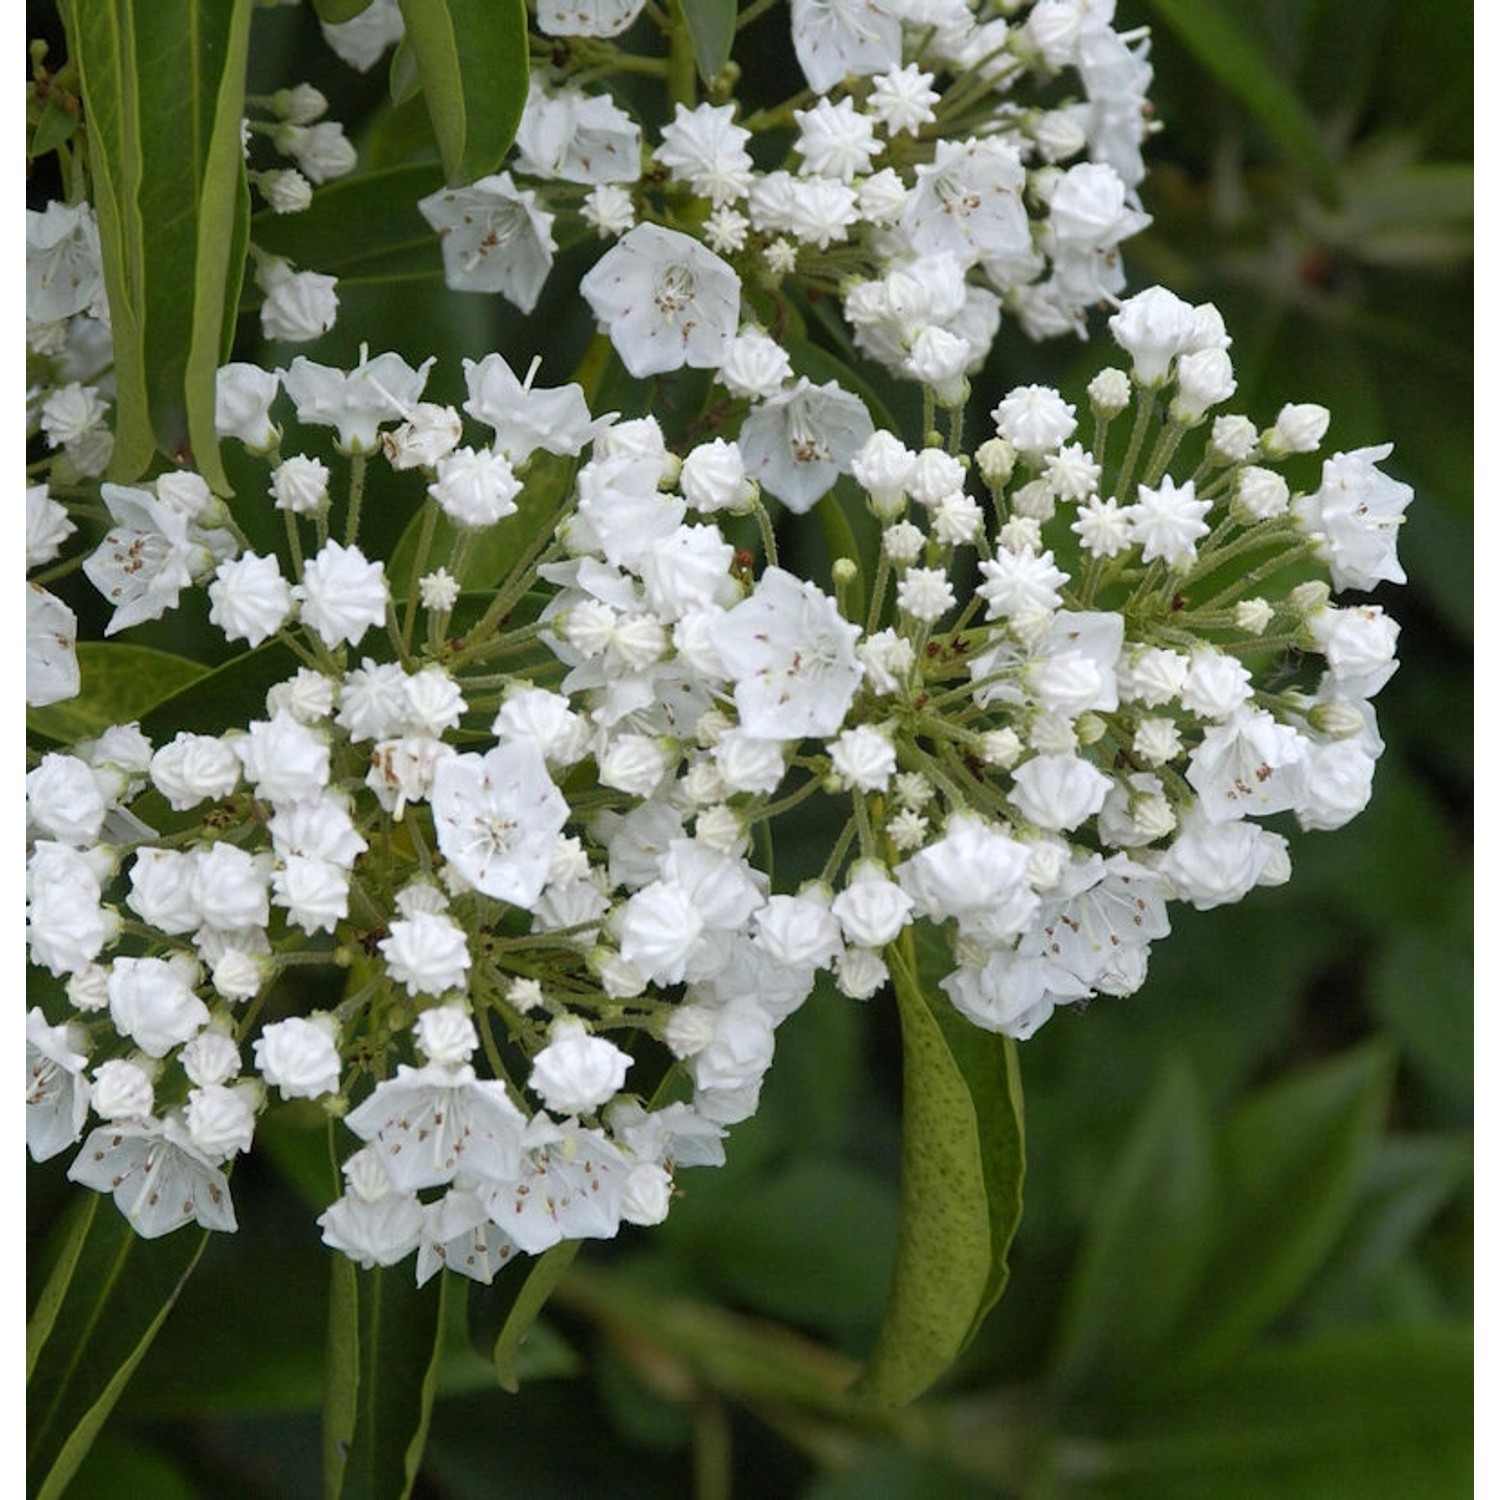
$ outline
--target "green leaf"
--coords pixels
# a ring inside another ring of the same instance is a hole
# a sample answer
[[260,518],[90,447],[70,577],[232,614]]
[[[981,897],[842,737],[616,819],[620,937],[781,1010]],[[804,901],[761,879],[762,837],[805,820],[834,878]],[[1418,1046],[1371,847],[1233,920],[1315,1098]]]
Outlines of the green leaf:
[[1285,71],[1263,46],[1258,35],[1244,27],[1236,15],[1219,0],[1150,0],[1152,10],[1228,91],[1236,96],[1279,149],[1311,174],[1322,196],[1332,202],[1339,194],[1338,174],[1315,120],[1286,79]]
[[257,214],[251,222],[255,243],[270,254],[282,256],[299,265],[313,266],[345,283],[442,276],[442,263],[436,237],[415,206],[419,199],[442,187],[442,174],[434,163],[420,163],[344,178],[319,188],[308,211],[293,215]]
[[1414,1495],[1444,1500],[1472,1494],[1473,1349],[1469,1330],[1441,1325],[1415,1329],[1365,1329],[1256,1353],[1215,1378],[1186,1388],[1168,1403],[1134,1402],[1127,1393],[1113,1407],[1116,1438],[1086,1442],[1092,1478],[1058,1488],[1060,1500],[1191,1500],[1280,1500],[1303,1496],[1324,1500],[1406,1500]]
[[274,639],[215,668],[200,673],[169,696],[160,698],[142,715],[141,728],[154,743],[169,741],[179,732],[221,733],[226,723],[245,722],[263,717],[266,691],[296,671],[297,657],[282,643]]
[[688,27],[699,74],[705,84],[709,84],[722,72],[730,57],[735,36],[737,16],[737,0],[680,0],[682,11]]
[[496,171],[512,141],[524,107],[529,81],[529,45],[524,0],[399,0],[408,40],[416,58],[431,120],[449,183],[470,182]]
[[1104,1191],[1097,1200],[1080,1264],[1070,1285],[1056,1357],[1055,1382],[1060,1389],[1101,1388],[1141,1379],[1175,1331],[1180,1318],[1198,1286],[1215,1225],[1215,1171],[1211,1130],[1197,1080],[1185,1058],[1168,1062],[1120,1152]]
[[208,670],[199,663],[158,650],[116,642],[84,641],[77,646],[81,685],[78,697],[27,712],[27,728],[66,745],[95,735],[112,726],[138,720],[167,699],[203,677]]
[[330,25],[343,23],[355,18],[368,8],[373,0],[313,0],[313,6],[321,23]]
[[978,1113],[968,1080],[958,1064],[919,979],[913,943],[887,949],[900,1019],[903,1054],[903,1137],[900,1224],[896,1259],[882,1327],[873,1352],[852,1393],[879,1407],[903,1405],[923,1393],[948,1367],[966,1343],[992,1292],[995,1267],[1007,1247],[994,1241]]
[[493,1359],[497,1383],[506,1391],[514,1393],[520,1389],[519,1364],[521,1350],[551,1294],[574,1260],[581,1246],[581,1241],[561,1241],[532,1262],[523,1281],[507,1281],[499,1290],[503,1292],[515,1287],[515,1296],[493,1345]]
[[1220,1230],[1202,1281],[1202,1293],[1183,1325],[1191,1330],[1173,1376],[1184,1383],[1236,1354],[1293,1301],[1339,1239],[1355,1209],[1359,1188],[1378,1141],[1390,1092],[1391,1060],[1383,1046],[1365,1045],[1271,1086],[1244,1104],[1228,1124],[1222,1137]]
[[28,1325],[27,1467],[33,1496],[46,1500],[61,1495],[84,1458],[171,1309],[208,1241],[207,1231],[183,1230],[158,1240],[142,1241],[113,1206],[91,1195],[75,1209],[78,1220],[63,1241],[61,1252]]
[[245,190],[241,127],[252,0],[202,6],[189,0],[77,0],[67,10],[70,47],[80,69],[89,147],[88,155],[111,318],[118,402],[112,478],[128,483],[145,475],[157,452],[198,469],[218,493],[228,492],[214,428],[214,378],[225,344],[226,298],[243,270],[232,262],[244,234],[238,205]]
[[325,1500],[406,1500],[415,1482],[426,1437],[439,1369],[449,1276],[446,1271],[422,1288],[415,1287],[411,1264],[363,1270],[341,1255],[332,1258],[329,1316],[327,1393],[324,1407],[323,1464]]

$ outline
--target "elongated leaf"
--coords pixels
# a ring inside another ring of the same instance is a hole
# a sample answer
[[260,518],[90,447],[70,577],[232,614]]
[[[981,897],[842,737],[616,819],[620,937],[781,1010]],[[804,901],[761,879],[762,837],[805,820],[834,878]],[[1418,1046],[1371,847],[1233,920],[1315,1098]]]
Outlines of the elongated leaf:
[[28,1327],[28,1471],[31,1494],[45,1500],[61,1495],[92,1444],[174,1304],[207,1241],[207,1231],[183,1230],[151,1242],[142,1241],[112,1205],[92,1198],[75,1209],[83,1226],[68,1236]]
[[171,739],[178,731],[220,733],[226,723],[244,722],[263,717],[265,696],[270,687],[294,673],[298,660],[286,646],[274,639],[190,680],[173,695],[161,699],[141,717],[142,730],[156,743]]
[[436,238],[416,207],[417,200],[442,186],[442,174],[434,163],[420,163],[341,179],[318,190],[308,211],[294,215],[256,214],[252,223],[254,242],[265,250],[349,283],[426,276],[441,277],[442,264]]
[[496,171],[513,139],[524,108],[529,79],[529,48],[524,0],[400,0],[408,41],[415,54],[433,128],[449,183],[469,182]]
[[89,144],[89,159],[111,315],[119,409],[111,477],[128,483],[144,475],[157,452],[197,468],[217,491],[228,492],[214,429],[214,375],[225,348],[226,300],[242,274],[244,167],[240,135],[252,0],[202,6],[191,0],[77,0],[67,10],[70,46],[80,68]]
[[681,0],[681,8],[691,36],[694,54],[700,76],[705,84],[710,83],[722,72],[730,57],[735,35],[737,12],[736,0]]
[[77,645],[82,690],[77,698],[27,712],[27,728],[65,744],[96,734],[111,726],[138,720],[160,703],[204,676],[207,669],[198,663],[164,652],[123,643],[84,641]]
[[1192,1333],[1175,1368],[1184,1381],[1234,1355],[1291,1303],[1334,1246],[1353,1213],[1360,1184],[1377,1143],[1390,1089],[1391,1059],[1382,1047],[1360,1048],[1262,1091],[1239,1110],[1224,1131],[1221,1162],[1223,1192],[1219,1234],[1202,1282],[1202,1293],[1184,1324]]
[[324,1483],[326,1500],[406,1500],[415,1482],[430,1419],[441,1355],[448,1273],[444,1272],[422,1288],[415,1287],[411,1264],[362,1271],[341,1255],[332,1256],[326,1399],[324,1409]]
[[1315,121],[1285,77],[1285,72],[1263,47],[1255,34],[1241,25],[1235,13],[1220,0],[1151,0],[1151,8],[1222,85],[1238,98],[1271,140],[1312,175],[1322,195],[1330,201],[1339,195],[1338,175]]
[[1195,1077],[1184,1059],[1176,1059],[1165,1068],[1122,1150],[1094,1212],[1082,1260],[1070,1286],[1055,1370],[1056,1385],[1067,1391],[1141,1379],[1176,1330],[1179,1317],[1197,1289],[1215,1225],[1215,1169],[1212,1132]]
[[356,18],[368,8],[373,0],[313,0],[313,6],[321,23],[328,24],[340,24]]
[[[515,1296],[494,1343],[492,1354],[497,1382],[506,1391],[516,1393],[520,1387],[519,1363],[522,1346],[530,1335],[542,1310],[561,1279],[573,1262],[581,1246],[581,1241],[563,1241],[551,1248],[529,1266],[524,1279],[519,1281]],[[510,1274],[519,1277],[519,1267]]]
[[973,1098],[919,981],[912,943],[888,949],[900,1019],[903,1053],[903,1142],[900,1226],[896,1259],[882,1328],[872,1355],[853,1388],[854,1394],[878,1406],[900,1406],[920,1395],[943,1373],[964,1345],[989,1289],[996,1248],[993,1244],[977,1113]]
[[1472,1494],[1473,1352],[1469,1330],[1440,1326],[1409,1329],[1365,1329],[1256,1353],[1213,1379],[1184,1390],[1167,1405],[1132,1401],[1127,1392],[1112,1408],[1113,1441],[1089,1440],[1091,1478],[1055,1492],[1071,1500],[1188,1500],[1205,1495],[1243,1500],[1280,1500],[1297,1495],[1326,1500],[1408,1500],[1408,1496],[1455,1497]]

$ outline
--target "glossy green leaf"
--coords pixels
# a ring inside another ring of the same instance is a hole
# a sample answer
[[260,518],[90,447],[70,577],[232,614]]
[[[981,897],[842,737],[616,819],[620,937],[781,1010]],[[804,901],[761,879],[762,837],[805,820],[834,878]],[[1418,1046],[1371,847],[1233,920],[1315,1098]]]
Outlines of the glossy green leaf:
[[154,744],[169,741],[179,732],[221,733],[226,723],[244,723],[263,717],[266,691],[295,672],[298,662],[292,652],[279,641],[271,640],[193,678],[172,695],[160,699],[141,716],[141,727]]
[[158,453],[196,468],[219,493],[229,488],[218,455],[214,418],[214,376],[225,347],[226,297],[242,270],[231,263],[243,231],[239,207],[245,184],[241,129],[252,0],[202,6],[190,0],[77,0],[68,9],[69,44],[79,65],[89,140],[89,160],[111,318],[119,406],[111,477],[127,483],[144,475]]
[[323,1465],[325,1500],[407,1500],[417,1477],[437,1384],[449,1274],[444,1272],[421,1288],[415,1286],[411,1263],[363,1270],[336,1254],[332,1261],[323,1440]]
[[1141,1379],[1175,1332],[1179,1320],[1198,1287],[1215,1226],[1215,1168],[1212,1131],[1196,1079],[1188,1063],[1179,1057],[1165,1067],[1123,1147],[1095,1207],[1082,1257],[1071,1284],[1055,1358],[1055,1382],[1060,1389],[1101,1388]]
[[159,704],[204,676],[208,670],[199,663],[163,651],[112,641],[80,641],[77,647],[81,686],[78,697],[42,708],[27,710],[27,728],[67,745],[116,725],[139,720]]
[[1257,1352],[1218,1376],[1185,1389],[1166,1404],[1119,1398],[1111,1413],[1112,1439],[1088,1441],[1091,1476],[1052,1491],[1063,1500],[1283,1500],[1293,1496],[1319,1500],[1405,1500],[1417,1496],[1456,1500],[1472,1492],[1473,1352],[1469,1330],[1441,1325],[1412,1329],[1365,1329]]
[[114,1206],[91,1195],[75,1207],[79,1222],[68,1235],[28,1326],[27,1466],[32,1493],[40,1500],[52,1500],[64,1492],[172,1308],[208,1240],[208,1232],[189,1228],[153,1241],[142,1241]]
[[341,283],[442,276],[442,263],[436,237],[416,207],[417,201],[442,186],[442,174],[434,163],[418,163],[341,179],[319,188],[309,209],[297,215],[256,214],[252,222],[254,242],[266,251],[337,277]]
[[913,943],[887,949],[901,1024],[903,1074],[901,1214],[896,1258],[881,1333],[853,1392],[876,1406],[898,1406],[917,1398],[945,1371],[964,1346],[989,1293],[994,1262],[1004,1249],[993,1241],[978,1115],[968,1081],[955,1059],[918,976]]
[[1188,1332],[1175,1374],[1185,1382],[1236,1354],[1295,1299],[1341,1236],[1354,1210],[1362,1180],[1378,1141],[1390,1092],[1391,1062],[1385,1048],[1368,1044],[1268,1087],[1241,1107],[1223,1132],[1220,1166],[1222,1187],[1219,1232],[1202,1280],[1202,1294],[1183,1323]]
[[408,41],[417,59],[427,106],[449,182],[471,182],[497,170],[514,137],[524,107],[529,81],[529,47],[524,0],[399,0]]
[[1258,35],[1243,25],[1237,12],[1220,0],[1150,0],[1150,8],[1229,92],[1235,95],[1279,148],[1311,174],[1323,196],[1331,200],[1338,194],[1338,176],[1317,124]]
[[505,1390],[514,1394],[520,1387],[519,1363],[523,1346],[532,1333],[538,1317],[562,1277],[572,1264],[582,1244],[574,1240],[558,1243],[529,1264],[523,1280],[520,1276],[520,1267],[515,1267],[495,1290],[503,1297],[514,1286],[514,1297],[494,1342],[492,1354],[497,1383]]
[[737,0],[680,0],[681,7],[692,41],[694,56],[700,76],[705,84],[711,83],[723,70],[729,60],[734,41],[737,16]]

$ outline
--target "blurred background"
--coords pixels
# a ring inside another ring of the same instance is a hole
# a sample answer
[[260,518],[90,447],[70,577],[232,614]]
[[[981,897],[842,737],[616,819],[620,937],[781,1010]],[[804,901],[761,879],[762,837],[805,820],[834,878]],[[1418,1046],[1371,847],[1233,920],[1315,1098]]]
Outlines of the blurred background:
[[[1117,26],[1150,25],[1158,122],[1142,196],[1156,223],[1125,249],[1131,287],[1157,282],[1224,311],[1240,386],[1232,407],[1268,424],[1284,401],[1316,400],[1334,411],[1327,451],[1394,441],[1387,471],[1417,491],[1400,542],[1410,584],[1374,596],[1401,621],[1401,670],[1376,702],[1387,743],[1370,809],[1345,830],[1294,839],[1292,883],[1209,914],[1178,907],[1139,994],[1060,1014],[1021,1049],[1029,1170],[1009,1289],[960,1364],[923,1403],[891,1417],[860,1412],[839,1393],[877,1331],[896,1234],[900,1077],[894,1007],[818,993],[782,1031],[759,1116],[735,1129],[725,1170],[687,1174],[668,1223],[583,1249],[521,1354],[519,1394],[501,1392],[468,1335],[496,1327],[506,1288],[455,1309],[418,1496],[423,1500],[913,1499],[1003,1495],[1022,1500],[1442,1500],[1470,1493],[1472,1254],[1472,12],[1456,0],[1119,0]],[[69,1494],[83,1500],[296,1500],[321,1494],[318,1429],[328,1268],[309,1206],[260,1151],[234,1175],[243,1231],[214,1241]],[[311,356],[338,363],[377,322],[409,358],[440,355],[434,400],[460,392],[459,357],[539,342],[558,380],[590,333],[581,311],[547,300],[530,319],[443,290],[431,241],[410,248],[416,278],[397,283],[309,260],[342,274],[340,327]],[[372,166],[422,129],[420,113],[389,107],[382,69],[361,80],[335,63],[298,9],[258,15],[270,44],[329,94]],[[975,392],[978,411],[1017,381],[1056,383],[1075,399],[1102,356],[1076,344],[1031,345],[1014,331]],[[745,33],[746,74],[788,67],[774,19]],[[31,1170],[37,1246],[59,1198],[60,1164]],[[255,357],[254,317],[243,322],[243,356]]]

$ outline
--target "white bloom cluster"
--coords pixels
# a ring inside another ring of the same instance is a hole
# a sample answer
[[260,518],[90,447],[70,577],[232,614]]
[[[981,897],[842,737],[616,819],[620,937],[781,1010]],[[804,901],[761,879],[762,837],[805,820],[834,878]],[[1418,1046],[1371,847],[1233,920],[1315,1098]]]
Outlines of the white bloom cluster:
[[[1328,414],[1291,406],[1264,432],[1240,415],[1207,416],[1234,388],[1218,313],[1153,288],[1124,303],[1110,326],[1131,364],[1090,383],[1091,435],[1059,391],[1022,385],[999,401],[978,452],[909,448],[865,419],[838,439],[883,537],[860,615],[850,618],[848,561],[835,568],[838,599],[768,559],[753,575],[716,518],[757,509],[753,431],[672,453],[656,420],[595,419],[580,387],[541,388],[494,355],[467,364],[464,413],[422,400],[429,367],[363,351],[356,369],[227,367],[219,389],[240,392],[239,440],[268,465],[267,494],[287,526],[286,556],[250,550],[228,509],[189,471],[100,492],[114,524],[83,569],[114,609],[106,634],[158,616],[197,586],[228,643],[280,642],[290,669],[246,722],[153,742],[133,723],[38,758],[28,776],[28,935],[32,962],[64,981],[70,1014],[28,1016],[28,1142],[39,1159],[81,1145],[69,1175],[112,1196],[142,1234],[235,1224],[226,1170],[276,1100],[322,1100],[361,1144],[345,1164],[346,1191],[320,1219],[327,1243],[369,1266],[416,1255],[419,1279],[445,1266],[485,1281],[512,1255],[663,1218],[678,1167],[721,1162],[725,1129],[754,1113],[779,1026],[806,1001],[821,970],[846,997],[871,998],[889,977],[884,951],[920,920],[944,929],[955,961],[942,989],[976,1025],[1025,1038],[1062,1005],[1136,990],[1172,900],[1212,907],[1289,876],[1286,838],[1260,821],[1287,813],[1304,828],[1336,828],[1364,806],[1381,746],[1369,701],[1394,671],[1397,628],[1375,604],[1334,605],[1327,583],[1273,584],[1327,563],[1336,589],[1401,578],[1394,537],[1410,492],[1374,467],[1387,448],[1332,456],[1315,491],[1294,494],[1288,472],[1320,443]],[[461,536],[513,523],[533,475],[569,465],[572,485],[555,534],[516,548],[512,574],[475,596],[418,548],[402,596],[357,538],[362,474],[382,458],[425,506],[424,536],[444,514]],[[755,825],[818,794],[848,809],[820,879],[777,893],[751,859]],[[28,495],[28,561],[50,561],[70,534],[66,511],[41,485]],[[298,425],[334,427],[348,489],[319,461],[281,451],[284,400]],[[295,964],[343,974],[342,997],[308,1015],[282,979]],[[732,324],[712,360],[740,380],[776,363]],[[714,297],[685,239],[671,297]],[[838,431],[837,396],[800,385],[806,420]],[[664,1065],[680,1082],[672,1102],[648,1108],[637,1088]],[[1292,652],[1326,663],[1317,680],[1286,680]],[[1167,471],[1193,433],[1202,457],[1182,480]],[[699,316],[662,342],[692,349]],[[465,443],[465,416],[493,436]]]
[[[840,461],[787,370],[766,365],[746,380],[747,352],[727,349],[740,321],[741,285],[792,282],[810,293],[839,297],[859,349],[883,365],[956,404],[987,355],[1007,311],[1036,339],[1083,329],[1086,310],[1123,291],[1120,245],[1150,222],[1137,197],[1150,112],[1146,34],[1115,32],[1112,6],[1084,0],[1038,0],[1012,21],[965,2],[893,5],[886,0],[793,0],[790,39],[815,103],[796,108],[807,93],[741,121],[732,102],[674,103],[673,117],[652,140],[598,82],[611,71],[589,48],[552,47],[543,39],[612,37],[635,18],[638,3],[541,6],[535,70],[509,169],[423,199],[419,208],[440,236],[447,283],[456,289],[499,293],[527,313],[536,307],[569,221],[619,242],[584,280],[583,292],[631,374],[645,377],[685,365],[718,369],[731,392],[768,405],[761,422],[746,420],[747,447],[781,442],[787,428],[808,427],[821,464]],[[751,148],[759,135],[792,126],[796,135],[783,161],[762,168]],[[807,482],[783,490],[765,486],[797,510],[812,503]]]

